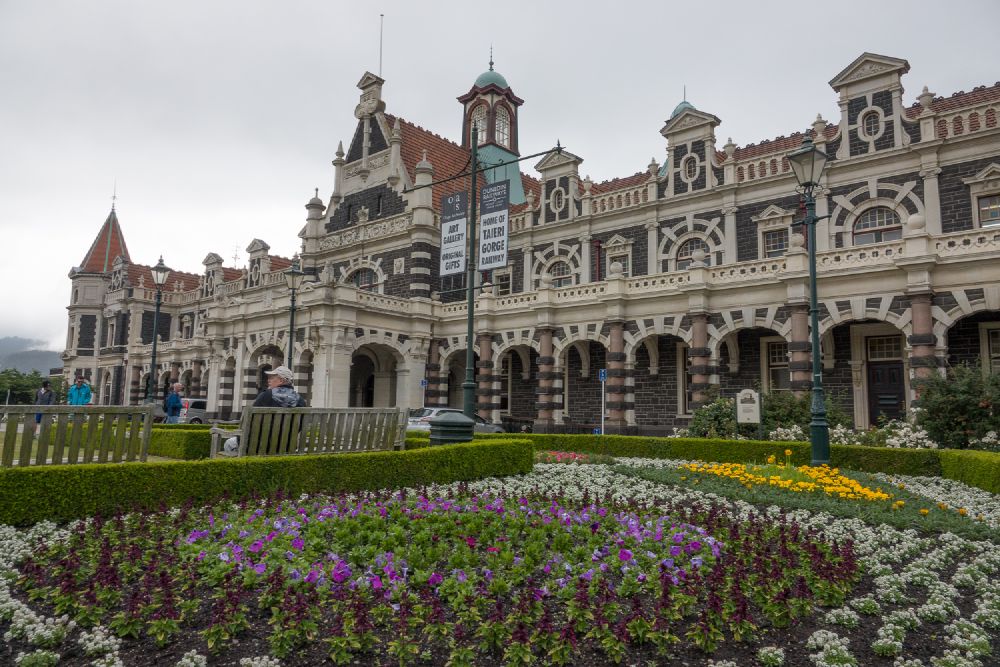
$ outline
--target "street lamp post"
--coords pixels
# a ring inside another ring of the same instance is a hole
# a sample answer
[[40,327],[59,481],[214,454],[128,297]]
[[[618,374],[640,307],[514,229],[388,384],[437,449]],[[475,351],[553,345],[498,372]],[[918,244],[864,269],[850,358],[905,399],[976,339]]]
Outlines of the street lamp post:
[[291,370],[293,362],[293,350],[295,339],[295,324],[296,292],[301,286],[305,276],[304,272],[300,270],[298,257],[296,255],[290,268],[284,272],[285,280],[290,292],[289,333],[287,345],[288,344],[287,365]]
[[462,386],[464,395],[464,415],[471,420],[475,420],[474,343],[474,327],[475,307],[474,282],[476,271],[476,221],[478,192],[477,188],[478,128],[473,122],[471,136],[471,150],[470,165],[471,177],[470,214],[467,235],[468,246],[467,257],[467,330],[466,369],[465,380]]
[[156,401],[156,389],[158,385],[158,376],[156,359],[158,331],[158,321],[162,300],[162,289],[166,283],[171,269],[165,265],[161,255],[158,262],[151,270],[152,278],[155,288],[155,303],[153,323],[153,335],[150,366],[150,374],[147,381],[146,398],[148,404]]
[[801,223],[807,228],[810,298],[810,317],[812,373],[812,390],[810,436],[812,465],[828,464],[830,460],[829,433],[822,382],[822,370],[819,337],[816,253],[816,223],[822,218],[817,217],[813,190],[818,184],[828,159],[826,154],[814,146],[811,138],[807,133],[800,148],[788,155],[791,168],[803,192],[805,202],[805,216]]

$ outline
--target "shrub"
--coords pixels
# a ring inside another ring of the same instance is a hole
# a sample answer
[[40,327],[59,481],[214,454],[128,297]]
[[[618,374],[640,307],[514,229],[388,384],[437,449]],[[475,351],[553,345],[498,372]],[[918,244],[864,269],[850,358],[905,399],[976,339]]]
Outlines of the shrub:
[[949,369],[945,378],[937,374],[916,382],[919,398],[917,416],[917,421],[941,447],[963,449],[967,447],[970,440],[981,439],[990,431],[1000,430],[1000,375],[992,373],[985,375],[981,366],[963,364]]
[[0,523],[25,526],[42,520],[65,521],[100,514],[106,515],[133,509],[155,510],[163,506],[211,502],[225,495],[243,498],[280,489],[289,494],[316,492],[335,493],[389,488],[412,487],[526,473],[532,469],[532,447],[521,438],[423,448],[415,451],[264,457],[251,457],[146,463],[66,465],[0,469]]
[[[808,433],[811,420],[811,395],[807,393],[799,396],[787,391],[780,391],[761,394],[761,430],[766,433],[798,426],[804,433]],[[717,438],[722,437],[752,437],[758,433],[758,426],[751,424],[737,425],[735,414],[735,403],[733,398],[717,398],[711,402],[696,410],[687,429],[687,434],[693,437]],[[841,407],[828,395],[826,399],[827,420],[831,427],[849,425],[851,420]]]
[[156,428],[152,430],[148,450],[149,455],[187,460],[207,459],[210,455],[211,435],[206,429],[166,429]]
[[942,474],[945,478],[957,480],[969,485],[994,493],[1000,493],[1000,454],[990,452],[945,450],[938,452],[942,470]]

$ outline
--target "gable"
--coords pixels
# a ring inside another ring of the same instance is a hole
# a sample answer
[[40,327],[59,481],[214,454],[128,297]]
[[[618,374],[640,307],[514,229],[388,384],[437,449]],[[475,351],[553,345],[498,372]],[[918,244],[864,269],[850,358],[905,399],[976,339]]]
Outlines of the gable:
[[712,114],[699,111],[695,109],[687,109],[676,116],[667,120],[660,132],[663,136],[677,131],[705,125],[717,125],[721,123],[720,119]]
[[829,84],[834,90],[838,90],[842,85],[876,77],[895,72],[903,74],[909,71],[910,66],[906,60],[865,52],[832,79]]

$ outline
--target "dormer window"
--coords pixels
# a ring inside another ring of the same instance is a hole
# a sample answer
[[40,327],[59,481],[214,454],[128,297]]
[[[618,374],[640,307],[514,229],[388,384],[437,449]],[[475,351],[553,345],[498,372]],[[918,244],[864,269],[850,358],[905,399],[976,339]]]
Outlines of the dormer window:
[[376,272],[369,268],[362,268],[355,272],[352,277],[352,281],[356,289],[368,291],[376,291],[378,283]]
[[881,119],[879,113],[875,111],[870,111],[863,116],[862,123],[865,135],[869,137],[874,137],[879,134],[881,123]]
[[1000,195],[992,195],[990,196],[980,197],[978,200],[979,216],[980,226],[1000,225]]
[[574,282],[572,271],[568,263],[564,261],[557,261],[551,265],[549,272],[552,278],[552,287],[557,288],[572,286]]
[[487,107],[483,104],[479,104],[472,112],[470,119],[470,142],[471,144],[473,128],[475,128],[477,135],[477,140],[478,144],[484,144],[487,140]]
[[684,161],[684,167],[686,178],[689,180],[694,180],[698,174],[698,165],[697,158],[690,156]]
[[504,147],[509,147],[510,137],[510,115],[508,111],[505,107],[499,106],[496,108],[495,127],[495,137],[498,144]]

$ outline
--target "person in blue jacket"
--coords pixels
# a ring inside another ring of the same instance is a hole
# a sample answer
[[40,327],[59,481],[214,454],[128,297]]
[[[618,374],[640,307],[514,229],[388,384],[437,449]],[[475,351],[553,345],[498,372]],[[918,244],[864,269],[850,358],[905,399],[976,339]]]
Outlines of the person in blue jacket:
[[180,383],[175,383],[171,388],[171,392],[167,397],[165,403],[165,423],[170,424],[177,424],[183,407],[183,403],[181,399],[181,392],[184,386]]
[[90,387],[83,376],[79,375],[75,377],[74,385],[70,387],[67,393],[67,405],[87,405],[91,403],[92,392]]

